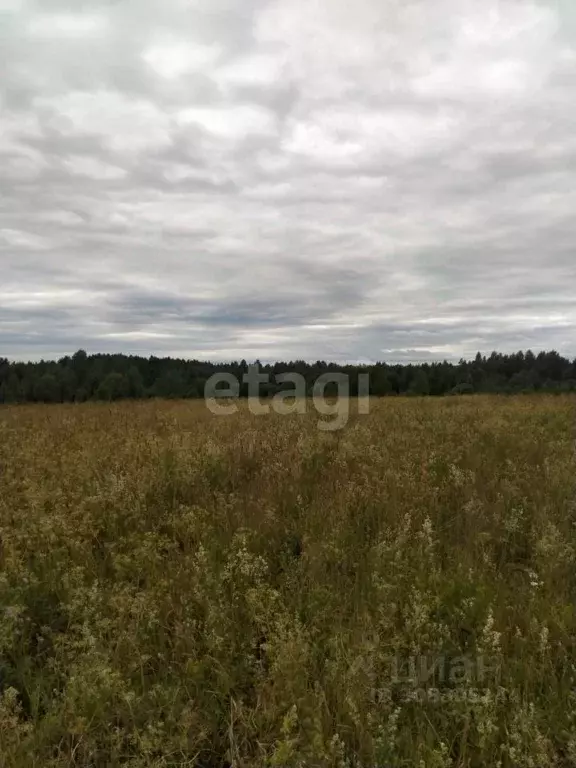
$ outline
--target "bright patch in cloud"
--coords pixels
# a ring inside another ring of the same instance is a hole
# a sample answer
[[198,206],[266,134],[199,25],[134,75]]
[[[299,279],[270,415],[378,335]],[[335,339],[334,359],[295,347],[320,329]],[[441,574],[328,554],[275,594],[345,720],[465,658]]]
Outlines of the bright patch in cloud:
[[45,14],[33,18],[28,27],[28,33],[34,37],[50,40],[58,37],[72,39],[99,34],[106,30],[109,21],[104,15],[80,14]]
[[177,118],[180,125],[195,125],[214,135],[227,139],[240,139],[252,134],[263,135],[272,133],[275,128],[275,121],[271,112],[260,107],[240,105],[236,107],[222,108],[192,108],[181,111]]
[[155,45],[146,50],[143,57],[147,64],[161,76],[168,79],[177,78],[187,73],[201,71],[215,63],[220,54],[219,46],[205,46],[189,43],[174,41],[160,45]]

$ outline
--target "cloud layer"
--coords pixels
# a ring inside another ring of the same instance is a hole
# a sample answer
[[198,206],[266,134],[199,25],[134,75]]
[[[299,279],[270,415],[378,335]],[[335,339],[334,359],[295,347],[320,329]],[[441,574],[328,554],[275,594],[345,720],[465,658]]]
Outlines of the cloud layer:
[[0,354],[19,360],[61,356],[77,349],[224,359],[420,360],[471,356],[477,351],[554,348],[575,356],[576,220],[576,13],[569,4],[523,0],[356,0],[90,0],[0,0]]

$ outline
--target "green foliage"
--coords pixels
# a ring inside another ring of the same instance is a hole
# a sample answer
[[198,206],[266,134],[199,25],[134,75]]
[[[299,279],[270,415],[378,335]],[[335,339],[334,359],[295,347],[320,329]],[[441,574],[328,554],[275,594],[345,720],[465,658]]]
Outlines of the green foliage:
[[451,390],[451,394],[458,395],[471,394],[474,392],[474,388],[472,384],[464,382],[457,385]]
[[[247,397],[249,388],[241,380],[248,369],[246,360],[224,364],[166,358],[144,358],[122,355],[88,355],[83,349],[56,362],[14,363],[0,358],[0,402],[51,401],[51,395],[58,387],[57,401],[71,402],[83,400],[156,397],[165,398],[203,398],[206,381],[217,372],[232,373],[240,383],[240,396]],[[280,362],[261,366],[261,372],[268,375],[269,381],[261,385],[261,397],[270,397],[287,388],[274,379],[280,373],[299,373],[305,378],[307,393],[312,393],[314,384],[322,373],[334,372],[348,375],[351,396],[358,394],[359,374],[369,374],[371,396],[382,396],[403,394],[435,396],[462,393],[514,393],[539,391],[568,392],[576,390],[576,362],[562,357],[556,352],[542,352],[536,355],[530,352],[507,355],[492,353],[488,358],[477,354],[473,361],[462,360],[455,364],[446,361],[419,365],[404,365],[380,363],[372,365],[340,365],[319,361],[312,363],[301,361]],[[55,377],[56,383],[46,383],[45,376]]]
[[53,403],[61,401],[61,391],[59,383],[56,377],[53,374],[47,373],[40,377],[34,382],[33,393],[34,399],[38,402]]
[[410,394],[423,395],[430,395],[430,385],[426,371],[422,369],[417,369],[412,380],[410,390]]
[[144,396],[145,389],[142,376],[138,368],[134,364],[128,369],[127,376],[127,394],[129,398],[137,399]]
[[167,398],[182,398],[186,393],[186,385],[184,377],[180,371],[176,370],[167,370],[157,379],[151,391],[152,396]]
[[96,398],[100,400],[105,400],[112,401],[121,399],[127,397],[129,392],[129,384],[127,378],[119,373],[113,372],[108,374],[99,386],[96,393]]

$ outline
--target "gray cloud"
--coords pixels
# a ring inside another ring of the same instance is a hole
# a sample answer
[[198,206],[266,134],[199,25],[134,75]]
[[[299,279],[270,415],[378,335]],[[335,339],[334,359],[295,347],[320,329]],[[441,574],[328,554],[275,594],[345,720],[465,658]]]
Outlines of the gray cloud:
[[576,112],[571,108],[576,80],[576,14],[568,4],[507,0],[440,0],[436,3],[360,0],[352,7],[343,0],[162,0],[0,0],[0,354],[19,359],[60,356],[78,349],[230,359],[424,360],[470,356],[477,351],[554,348],[575,356],[576,220]]

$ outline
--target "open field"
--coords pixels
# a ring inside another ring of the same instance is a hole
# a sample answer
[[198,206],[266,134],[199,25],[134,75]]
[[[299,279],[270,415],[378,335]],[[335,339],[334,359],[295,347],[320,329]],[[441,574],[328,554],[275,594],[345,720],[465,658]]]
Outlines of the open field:
[[2,768],[92,766],[169,767],[423,766],[427,768],[576,766],[576,523],[575,400],[574,396],[511,398],[385,399],[373,402],[369,416],[353,415],[343,431],[320,432],[313,408],[304,416],[254,416],[244,407],[233,417],[214,417],[201,402],[144,402],[113,405],[0,407],[0,751]]

